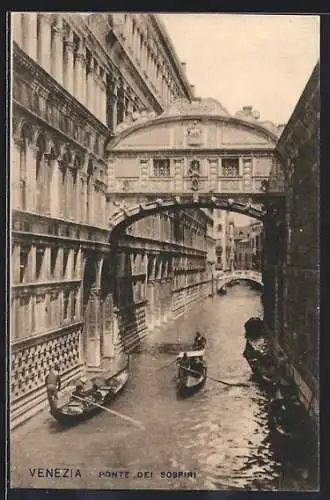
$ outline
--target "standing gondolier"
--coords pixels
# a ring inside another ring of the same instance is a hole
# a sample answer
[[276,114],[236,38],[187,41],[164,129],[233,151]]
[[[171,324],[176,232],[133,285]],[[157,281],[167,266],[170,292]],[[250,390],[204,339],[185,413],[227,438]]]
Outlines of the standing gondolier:
[[46,387],[47,391],[47,395],[51,411],[55,410],[57,407],[57,394],[59,390],[60,392],[61,386],[61,379],[59,373],[59,367],[56,363],[53,368],[52,366],[45,380]]

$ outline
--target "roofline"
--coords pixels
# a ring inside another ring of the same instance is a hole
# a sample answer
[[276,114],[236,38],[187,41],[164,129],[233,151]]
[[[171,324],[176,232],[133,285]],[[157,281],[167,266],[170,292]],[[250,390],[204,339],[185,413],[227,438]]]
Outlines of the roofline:
[[244,126],[248,129],[258,131],[270,137],[274,142],[274,147],[277,145],[279,138],[271,131],[259,123],[247,121],[237,117],[216,115],[184,114],[180,115],[167,115],[165,116],[161,115],[156,117],[136,124],[129,127],[121,132],[108,144],[112,150],[124,139],[132,133],[144,128],[148,128],[150,126],[163,123],[180,121],[185,119],[194,120],[207,119],[226,122]]
[[162,40],[165,48],[168,52],[174,66],[187,93],[187,97],[192,101],[193,97],[189,81],[186,74],[183,70],[179,57],[165,25],[159,16],[159,14],[150,14],[150,17],[159,33]]

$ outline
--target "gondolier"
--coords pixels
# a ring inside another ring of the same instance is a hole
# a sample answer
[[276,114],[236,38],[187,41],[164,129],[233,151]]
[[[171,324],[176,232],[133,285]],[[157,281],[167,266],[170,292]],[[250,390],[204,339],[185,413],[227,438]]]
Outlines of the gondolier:
[[53,368],[52,366],[45,380],[46,387],[48,400],[50,407],[51,411],[56,410],[57,406],[57,394],[61,389],[61,379],[59,373],[59,367],[56,363]]
[[206,345],[206,340],[205,336],[201,335],[202,334],[198,331],[197,330],[195,337],[193,345],[193,349],[197,350],[202,349],[204,349]]
[[177,374],[177,390],[182,395],[188,395],[192,394],[202,387],[206,381],[207,369],[204,357],[205,353],[204,349],[199,349],[190,351],[182,352],[177,356],[178,373]]

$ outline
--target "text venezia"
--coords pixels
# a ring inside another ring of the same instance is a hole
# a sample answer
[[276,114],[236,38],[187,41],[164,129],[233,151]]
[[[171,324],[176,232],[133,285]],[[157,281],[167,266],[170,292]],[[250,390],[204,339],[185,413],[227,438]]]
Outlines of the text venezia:
[[30,473],[32,477],[45,478],[66,478],[70,479],[71,478],[82,477],[80,469],[68,468],[29,468]]

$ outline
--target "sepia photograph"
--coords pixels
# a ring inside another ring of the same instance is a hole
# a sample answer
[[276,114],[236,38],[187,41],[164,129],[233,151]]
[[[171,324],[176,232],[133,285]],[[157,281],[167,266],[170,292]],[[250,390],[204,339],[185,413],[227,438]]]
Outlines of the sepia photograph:
[[8,385],[9,468],[10,488],[117,490],[319,491],[319,251],[320,16],[295,14],[102,12],[14,12],[7,13],[10,30],[10,114],[9,125],[10,253]]

